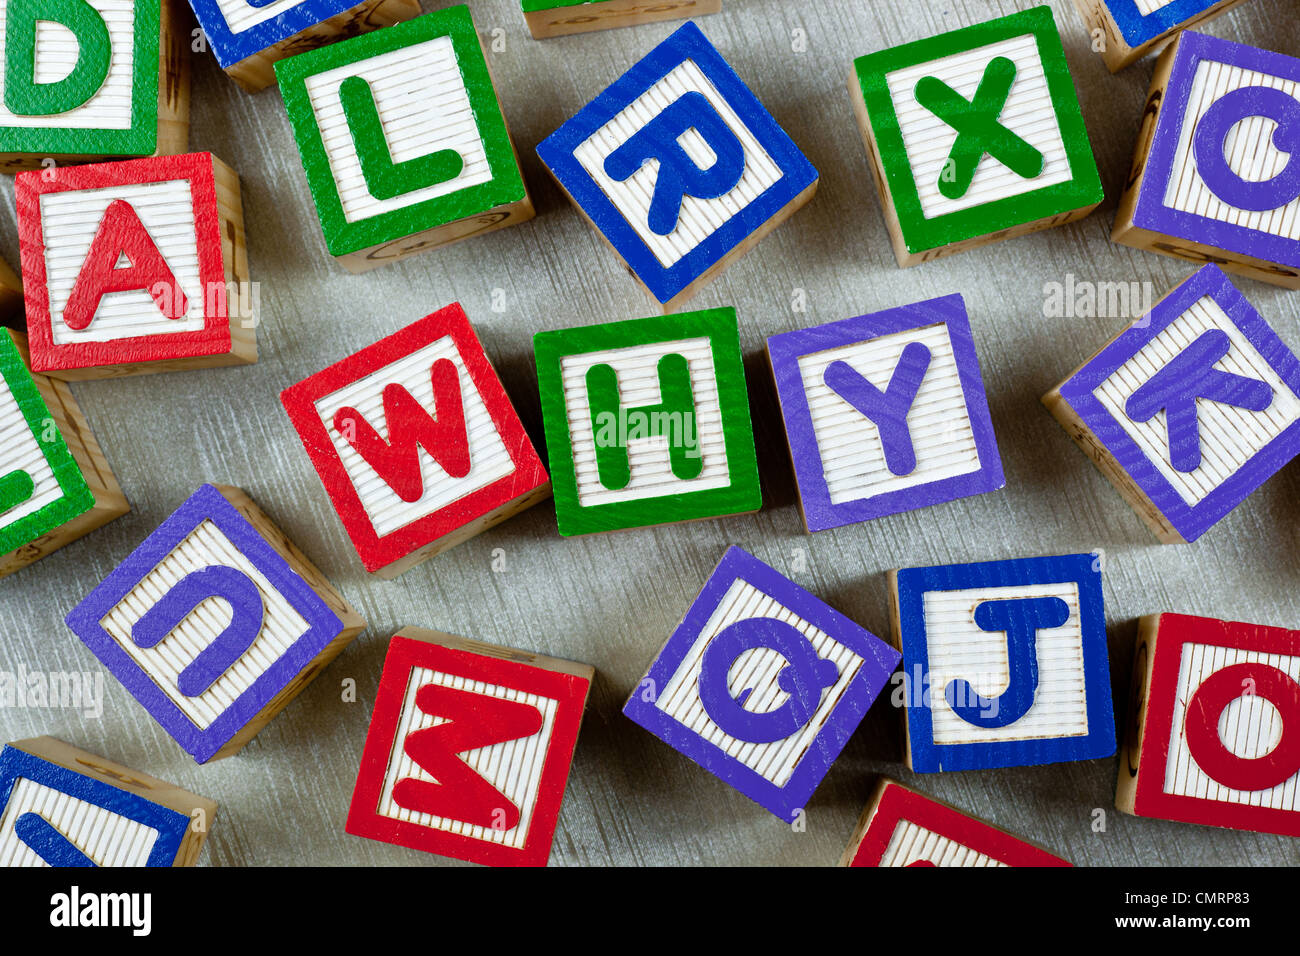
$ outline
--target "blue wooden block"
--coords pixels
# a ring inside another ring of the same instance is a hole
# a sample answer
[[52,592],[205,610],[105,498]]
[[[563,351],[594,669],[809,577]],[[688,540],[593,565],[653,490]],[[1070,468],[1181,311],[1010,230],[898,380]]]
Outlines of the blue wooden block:
[[1100,53],[1111,72],[1116,72],[1136,61],[1181,30],[1203,23],[1223,13],[1243,0],[1122,0],[1075,0],[1075,6],[1093,34],[1092,48]]
[[0,866],[143,866],[166,867],[193,864],[217,806],[213,802],[51,738],[41,737],[5,745],[0,755]]
[[819,173],[694,23],[686,23],[538,146],[538,155],[580,209],[666,310],[674,307],[690,295],[693,284],[781,222],[812,196]]
[[1103,556],[1095,553],[904,569],[890,573],[897,643],[903,654],[907,710],[908,765],[917,773],[1041,764],[1106,757],[1116,752],[1101,579]]
[[794,821],[897,666],[900,655],[884,642],[739,547],[730,548],[623,708],[624,715],[785,821]]
[[275,81],[272,64],[277,60],[337,40],[415,17],[420,13],[419,0],[188,0],[214,54],[223,70],[250,92],[265,88]]

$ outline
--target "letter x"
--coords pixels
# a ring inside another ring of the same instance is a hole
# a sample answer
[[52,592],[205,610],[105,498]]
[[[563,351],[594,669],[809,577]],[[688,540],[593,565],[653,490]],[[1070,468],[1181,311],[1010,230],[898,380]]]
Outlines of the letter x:
[[973,99],[968,101],[936,76],[926,76],[918,80],[914,92],[917,101],[958,132],[938,185],[940,193],[950,199],[958,199],[968,191],[980,160],[987,153],[1024,178],[1033,178],[1042,171],[1043,157],[1040,151],[1000,122],[999,118],[1008,98],[1017,73],[1016,65],[1007,57],[996,57],[988,63]]

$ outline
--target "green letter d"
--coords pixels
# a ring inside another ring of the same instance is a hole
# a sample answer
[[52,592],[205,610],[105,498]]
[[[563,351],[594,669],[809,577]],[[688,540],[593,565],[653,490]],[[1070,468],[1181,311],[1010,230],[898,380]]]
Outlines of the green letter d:
[[[28,116],[49,116],[64,113],[83,105],[99,90],[107,76],[111,57],[111,44],[106,24],[101,15],[85,0],[8,0],[6,21],[4,84],[4,105],[12,114]],[[64,26],[75,35],[78,46],[77,61],[68,75],[54,82],[37,83],[35,79],[36,49],[36,28],[39,21],[55,22]]]

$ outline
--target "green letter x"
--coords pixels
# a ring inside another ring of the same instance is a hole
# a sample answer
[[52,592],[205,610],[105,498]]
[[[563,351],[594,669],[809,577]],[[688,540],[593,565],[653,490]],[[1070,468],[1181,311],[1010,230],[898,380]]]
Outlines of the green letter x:
[[1008,97],[1017,72],[1015,64],[1007,57],[996,57],[988,63],[972,101],[967,100],[937,77],[925,76],[917,82],[914,92],[917,101],[958,132],[938,185],[940,193],[950,199],[961,198],[969,188],[980,160],[986,152],[1024,178],[1033,178],[1042,171],[1043,157],[1040,151],[998,121]]

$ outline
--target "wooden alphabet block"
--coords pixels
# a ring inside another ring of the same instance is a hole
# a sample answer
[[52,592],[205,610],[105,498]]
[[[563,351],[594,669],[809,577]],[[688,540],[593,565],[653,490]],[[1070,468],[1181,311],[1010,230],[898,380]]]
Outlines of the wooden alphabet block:
[[1099,52],[1111,73],[1119,71],[1161,46],[1180,31],[1207,22],[1239,4],[1243,0],[1073,0],[1076,8],[1093,36],[1093,49]]
[[74,867],[194,866],[217,809],[216,802],[47,736],[17,741],[0,750],[0,867],[31,866]]
[[1127,732],[1119,766],[1116,807],[1133,815],[1300,837],[1300,631],[1166,613],[1141,618],[1137,643]]
[[540,39],[698,16],[720,12],[723,0],[522,0],[523,12],[532,36]]
[[907,763],[917,773],[1043,764],[1108,757],[1116,751],[1101,578],[1102,556],[1100,552],[897,570],[889,574],[895,641],[902,652],[906,683]]
[[247,495],[235,487],[203,485],[66,616],[68,626],[165,730],[200,764],[235,754],[278,713],[366,626],[357,613]]
[[531,219],[534,212],[469,9],[461,4],[277,62],[274,67],[329,252],[349,271],[362,272],[416,253]]
[[667,312],[674,309],[806,203],[817,189],[818,172],[695,24],[688,21],[537,147],[537,154],[575,205]]
[[961,295],[950,296],[773,336],[766,341],[799,491],[801,512],[810,533],[1002,488],[1005,483],[967,313]]
[[761,507],[761,491],[735,309],[719,309],[538,333],[534,338],[541,402],[559,530],[565,536],[658,525],[756,511]]
[[59,379],[81,380],[256,363],[256,316],[246,306],[251,300],[238,176],[209,152],[22,173],[14,180],[33,370]]
[[385,661],[346,826],[350,834],[466,861],[497,866],[546,866],[594,669],[590,666],[411,627],[392,638]]
[[19,329],[24,328],[24,300],[21,280],[5,260],[0,257],[0,324]]
[[777,816],[790,822],[796,818],[899,663],[899,654],[888,645],[742,549],[731,546],[624,706],[624,715]]
[[1227,271],[1293,289],[1300,289],[1300,104],[1300,59],[1186,30],[1157,60],[1130,173],[1111,234],[1115,242],[1196,262],[1217,264]]
[[1154,305],[1149,313],[1130,324],[1042,401],[1162,542],[1193,542],[1300,452],[1300,361],[1216,265],[1206,265]]
[[551,496],[547,473],[462,307],[454,303],[285,390],[280,398],[367,570],[390,578]]
[[95,162],[113,158],[183,153],[187,150],[189,102],[189,39],[180,0],[0,0],[0,35],[6,63],[0,85],[0,171],[11,172],[57,164]]
[[858,58],[850,75],[849,88],[898,263],[902,267],[1077,220],[1092,211],[1103,199],[1103,189],[1051,8],[1041,6]]
[[378,29],[420,15],[419,0],[250,0],[188,0],[213,52],[223,70],[247,92],[256,92],[275,83],[274,63],[284,58],[348,37]]
[[0,330],[0,495],[0,577],[8,575],[127,513],[131,509],[93,434],[67,384],[29,372],[25,337],[10,330]]
[[853,867],[1069,867],[1070,863],[1003,830],[908,788],[890,779],[882,779],[864,813],[839,865]]

